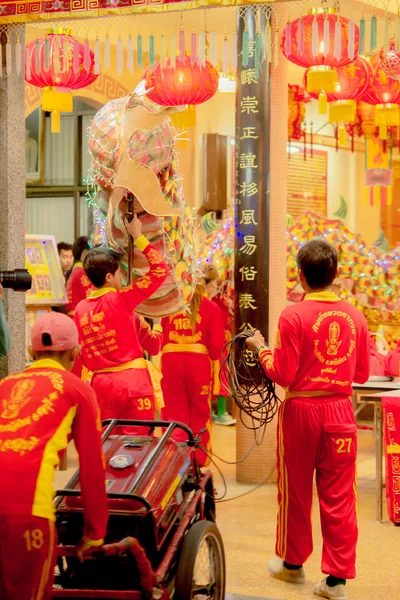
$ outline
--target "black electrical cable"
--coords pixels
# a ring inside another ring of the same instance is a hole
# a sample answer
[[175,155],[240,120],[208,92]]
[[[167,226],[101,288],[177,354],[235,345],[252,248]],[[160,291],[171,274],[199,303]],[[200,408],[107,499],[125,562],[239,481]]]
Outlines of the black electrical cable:
[[252,419],[252,426],[244,421],[241,414],[241,419],[244,426],[252,430],[258,430],[272,421],[278,409],[280,401],[275,391],[275,384],[266,374],[258,360],[252,358],[252,354],[247,347],[246,339],[254,335],[254,331],[246,331],[236,335],[224,346],[224,357],[220,372],[220,380],[227,393],[234,398],[236,404],[241,412],[246,414]]

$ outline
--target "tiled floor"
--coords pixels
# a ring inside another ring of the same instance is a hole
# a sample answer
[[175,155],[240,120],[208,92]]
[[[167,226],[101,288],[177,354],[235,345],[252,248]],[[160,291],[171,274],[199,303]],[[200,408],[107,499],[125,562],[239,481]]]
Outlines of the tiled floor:
[[[217,520],[225,545],[227,568],[227,596],[232,600],[286,600],[313,598],[313,585],[321,580],[320,559],[322,545],[317,504],[313,504],[314,552],[306,565],[307,584],[296,587],[272,579],[267,575],[266,566],[268,558],[273,556],[277,502],[275,485],[262,487],[244,497],[218,504]],[[361,432],[359,436],[358,483],[359,534],[358,557],[358,578],[347,585],[349,600],[400,600],[400,527],[396,528],[387,520],[382,524],[375,521],[375,460],[372,432]],[[214,427],[214,451],[232,462],[235,456],[235,428]],[[228,499],[242,494],[253,487],[235,482],[235,466],[220,464],[228,485]],[[57,474],[56,486],[62,486],[75,469],[77,460],[73,452],[69,454],[69,471]],[[215,483],[221,493],[222,486],[216,474]]]

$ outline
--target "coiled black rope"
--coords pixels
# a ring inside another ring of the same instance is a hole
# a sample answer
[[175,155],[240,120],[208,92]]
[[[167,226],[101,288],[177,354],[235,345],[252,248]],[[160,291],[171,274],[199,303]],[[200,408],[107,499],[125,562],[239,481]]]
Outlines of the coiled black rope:
[[241,419],[246,428],[254,430],[261,428],[272,421],[278,410],[280,401],[275,391],[275,384],[266,374],[256,357],[252,358],[252,354],[246,346],[246,339],[255,333],[249,330],[236,335],[224,347],[224,356],[220,372],[220,380],[223,387],[229,395],[233,397],[236,404],[241,412],[246,414],[251,418],[252,426]]

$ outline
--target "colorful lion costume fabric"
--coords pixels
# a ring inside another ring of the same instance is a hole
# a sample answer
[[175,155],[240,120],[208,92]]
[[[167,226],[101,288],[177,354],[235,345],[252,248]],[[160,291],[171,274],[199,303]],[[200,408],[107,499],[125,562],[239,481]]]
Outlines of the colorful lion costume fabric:
[[[127,210],[127,194],[131,193],[134,198],[134,209],[143,224],[143,234],[155,245],[170,267],[170,274],[162,286],[153,296],[138,307],[138,313],[148,317],[159,317],[171,315],[183,309],[190,301],[195,286],[196,259],[194,247],[192,210],[185,204],[174,145],[175,133],[169,114],[170,110],[152,103],[144,97],[133,95],[111,101],[96,114],[89,129],[89,149],[92,159],[90,180],[96,188],[96,200],[91,202],[94,207],[98,222],[94,237],[95,242],[105,243],[110,247],[124,253],[123,265],[127,272],[128,264],[128,237],[124,223]],[[147,271],[147,263],[141,252],[134,248],[132,276],[137,279]]]

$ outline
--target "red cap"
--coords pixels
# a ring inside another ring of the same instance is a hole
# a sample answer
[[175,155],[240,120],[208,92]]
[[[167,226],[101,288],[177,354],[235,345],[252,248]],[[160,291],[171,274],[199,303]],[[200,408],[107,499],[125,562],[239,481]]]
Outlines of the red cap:
[[[61,313],[49,312],[37,320],[31,331],[31,343],[33,351],[54,352],[71,350],[78,345],[78,330],[73,320],[69,317]],[[50,337],[50,345],[43,345],[43,334],[48,334]]]

